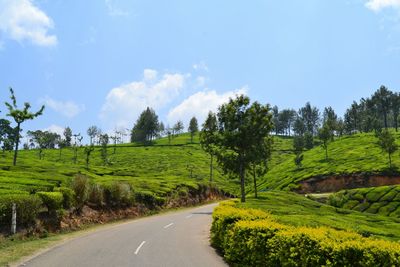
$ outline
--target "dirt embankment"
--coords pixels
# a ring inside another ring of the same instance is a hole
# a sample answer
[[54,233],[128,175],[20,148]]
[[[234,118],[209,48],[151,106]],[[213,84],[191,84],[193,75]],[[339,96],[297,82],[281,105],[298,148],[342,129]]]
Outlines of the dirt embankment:
[[388,185],[395,185],[400,184],[400,176],[370,175],[372,174],[353,174],[351,175],[332,176],[318,177],[314,177],[300,182],[300,188],[296,192],[304,194],[307,193],[315,193],[336,192],[345,189],[349,189],[371,187],[383,186]]

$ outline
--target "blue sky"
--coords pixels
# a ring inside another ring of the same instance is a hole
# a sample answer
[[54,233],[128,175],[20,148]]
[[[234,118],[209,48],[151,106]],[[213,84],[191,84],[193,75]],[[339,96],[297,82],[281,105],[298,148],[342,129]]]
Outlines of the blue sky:
[[[89,125],[98,125],[105,131],[112,131],[115,127],[131,128],[139,113],[148,105],[154,108],[163,122],[172,124],[181,118],[185,123],[193,114],[202,119],[209,109],[213,109],[237,93],[247,93],[253,100],[297,109],[308,101],[321,108],[330,105],[341,115],[352,101],[369,95],[383,84],[394,90],[400,90],[400,0],[366,0],[252,1],[186,1],[182,0],[158,1],[106,0],[71,1],[51,0],[0,0],[0,101],[8,100],[8,86],[15,88],[19,102],[30,101],[35,109],[46,103],[46,110],[43,116],[25,125],[25,129],[59,129],[68,125],[76,132],[85,132]],[[5,114],[5,107],[1,105],[0,110]]]

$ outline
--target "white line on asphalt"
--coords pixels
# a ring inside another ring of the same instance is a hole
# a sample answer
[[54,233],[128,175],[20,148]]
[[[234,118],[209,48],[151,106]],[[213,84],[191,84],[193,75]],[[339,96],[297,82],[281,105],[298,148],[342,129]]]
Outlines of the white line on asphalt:
[[164,229],[165,229],[173,225],[175,223],[171,223],[165,226],[164,225]]
[[143,241],[136,250],[134,254],[137,255],[138,255],[139,252],[142,247],[146,242],[147,241]]
[[193,215],[193,214],[186,216],[187,219],[191,218]]

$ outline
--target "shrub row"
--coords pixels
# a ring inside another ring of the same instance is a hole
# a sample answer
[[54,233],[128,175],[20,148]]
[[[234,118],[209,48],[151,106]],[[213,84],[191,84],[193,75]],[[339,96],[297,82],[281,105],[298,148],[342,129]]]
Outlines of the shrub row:
[[234,266],[400,266],[400,244],[382,240],[377,240],[363,237],[356,233],[336,230],[329,228],[294,227],[277,223],[269,214],[259,211],[235,208],[231,203],[217,208],[213,214],[212,237],[212,242],[224,255],[227,262]]
[[24,226],[29,226],[34,224],[41,207],[42,203],[41,199],[38,196],[21,194],[13,195],[8,195],[0,196],[0,225],[6,227],[10,226],[11,220],[12,208],[12,204],[15,203],[17,210],[17,224]]

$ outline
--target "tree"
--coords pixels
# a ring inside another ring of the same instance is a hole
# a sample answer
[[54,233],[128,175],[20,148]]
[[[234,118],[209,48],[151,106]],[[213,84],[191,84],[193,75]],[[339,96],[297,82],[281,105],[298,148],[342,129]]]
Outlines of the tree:
[[11,122],[8,120],[4,119],[0,119],[0,143],[3,154],[5,151],[9,151],[13,150],[13,144],[15,143],[16,129],[12,127],[11,126]]
[[265,160],[269,158],[271,154],[272,138],[269,134],[273,128],[272,119],[272,114],[269,105],[262,105],[256,102],[250,105],[250,99],[246,96],[241,95],[234,99],[230,99],[228,103],[219,107],[217,116],[218,118],[218,134],[215,144],[217,148],[216,153],[218,162],[224,170],[226,172],[236,175],[240,177],[241,195],[241,201],[245,203],[245,175],[246,169],[249,169],[252,164],[260,162],[261,158]]
[[310,133],[313,137],[316,133],[319,125],[319,119],[320,121],[319,115],[319,111],[316,107],[312,107],[310,103],[308,102],[307,101],[306,105],[299,110],[299,115],[303,121],[305,125],[306,131]]
[[184,126],[183,122],[179,120],[174,126],[173,128],[173,132],[174,136],[175,134],[179,134],[183,131],[184,127]]
[[301,167],[303,158],[304,158],[303,154],[304,146],[305,146],[304,137],[302,136],[295,136],[293,140],[293,145],[294,151],[296,156],[294,161],[298,169]]
[[279,111],[278,119],[280,126],[285,135],[291,135],[292,124],[293,124],[296,118],[296,111],[291,109],[285,109],[280,112]]
[[97,126],[91,126],[87,129],[87,133],[90,138],[90,145],[93,145],[93,141],[96,136],[97,136],[98,132],[98,130],[99,130]]
[[7,115],[13,118],[17,125],[16,127],[15,146],[13,164],[15,166],[17,162],[18,150],[20,140],[21,124],[27,120],[32,120],[37,117],[43,114],[45,108],[44,104],[37,112],[30,112],[29,110],[31,107],[30,103],[26,102],[24,104],[24,108],[22,109],[18,109],[16,98],[14,94],[14,92],[12,88],[10,88],[10,94],[11,104],[7,102],[5,103],[7,107],[9,112]]
[[391,155],[395,152],[397,151],[398,147],[396,143],[395,144],[395,139],[394,135],[391,134],[389,130],[385,129],[378,135],[379,140],[378,143],[384,152],[388,153],[389,165],[390,168],[392,168],[392,162]]
[[64,136],[65,143],[65,147],[71,147],[72,143],[71,144],[72,140],[72,131],[70,127],[66,127],[64,130],[63,134]]
[[322,141],[322,147],[324,148],[325,152],[325,159],[328,160],[328,145],[329,143],[332,139],[332,135],[333,135],[328,125],[324,124],[322,128],[319,129],[318,134],[319,139]]
[[250,172],[253,177],[254,194],[255,198],[259,198],[258,197],[257,178],[266,174],[268,170],[267,160],[261,160],[260,162],[256,163],[252,163],[250,166]]
[[323,118],[323,124],[326,125],[331,132],[332,134],[332,139],[335,131],[337,131],[338,125],[338,118],[335,112],[332,107],[329,106],[324,109]]
[[379,113],[383,116],[385,130],[386,129],[388,128],[388,115],[391,108],[391,103],[392,103],[391,99],[393,93],[387,89],[388,88],[382,85],[374,94],[372,97],[372,100],[375,104]]
[[191,143],[193,143],[193,140],[194,136],[198,131],[198,123],[196,117],[192,117],[192,119],[191,119],[189,124],[188,131],[190,132],[191,136]]
[[393,93],[391,97],[391,109],[392,109],[394,125],[396,132],[398,131],[398,122],[400,110],[400,93]]
[[86,156],[86,168],[88,171],[89,167],[90,157],[91,154],[94,150],[94,146],[92,145],[88,146],[86,146],[84,150],[84,152]]
[[163,122],[161,122],[160,121],[158,130],[159,136],[163,136],[165,133],[165,127]]
[[203,125],[202,130],[200,133],[200,144],[204,151],[210,155],[210,182],[214,181],[213,180],[213,161],[215,154],[216,148],[217,134],[218,128],[217,119],[216,115],[212,112],[210,111]]
[[43,159],[43,149],[54,149],[57,144],[58,140],[58,139],[62,139],[59,137],[61,136],[56,133],[54,133],[46,131],[36,130],[38,131],[29,131],[27,132],[28,136],[30,136],[32,142],[37,144],[37,148],[39,149],[39,159]]
[[107,165],[109,163],[108,160],[108,155],[107,146],[109,142],[109,136],[106,134],[104,134],[100,136],[101,152],[101,157],[104,163],[104,165]]
[[298,136],[302,136],[304,135],[306,131],[306,127],[304,123],[304,122],[301,117],[297,116],[297,117],[294,122],[293,128],[294,134]]
[[143,142],[141,143],[153,141],[152,140],[157,136],[159,130],[159,126],[158,117],[153,109],[147,107],[140,115],[133,128],[131,132],[131,142]]

